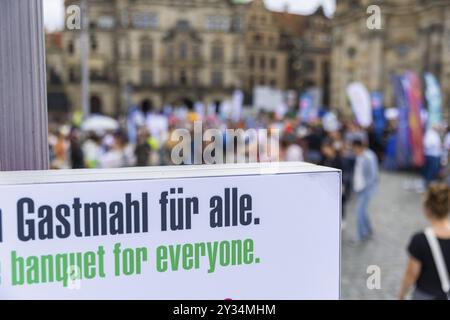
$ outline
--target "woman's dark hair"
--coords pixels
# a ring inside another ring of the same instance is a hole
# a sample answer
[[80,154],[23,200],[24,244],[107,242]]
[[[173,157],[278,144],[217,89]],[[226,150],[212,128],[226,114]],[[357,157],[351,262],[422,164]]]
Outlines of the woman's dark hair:
[[442,219],[448,216],[450,209],[450,190],[448,185],[444,183],[431,183],[426,194],[425,207],[430,210],[430,212],[435,218]]

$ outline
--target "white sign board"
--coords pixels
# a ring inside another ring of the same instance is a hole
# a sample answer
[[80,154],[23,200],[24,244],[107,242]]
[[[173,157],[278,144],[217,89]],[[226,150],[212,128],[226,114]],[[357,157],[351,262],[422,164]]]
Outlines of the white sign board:
[[57,171],[21,173],[0,173],[0,299],[298,299],[338,299],[340,294],[340,195],[341,175],[337,170],[300,163],[287,163],[278,165],[277,171],[267,172],[261,165],[253,164],[106,170]]
[[254,99],[253,103],[254,107],[258,110],[262,110],[270,112],[275,112],[278,107],[285,102],[284,92],[280,90],[275,89],[268,87],[255,87],[253,95],[253,99]]

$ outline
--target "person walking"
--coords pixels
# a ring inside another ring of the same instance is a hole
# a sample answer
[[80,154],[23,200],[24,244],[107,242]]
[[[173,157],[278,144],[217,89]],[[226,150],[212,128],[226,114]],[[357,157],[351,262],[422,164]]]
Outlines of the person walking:
[[424,139],[424,143],[425,163],[423,175],[424,175],[425,185],[428,186],[431,182],[436,181],[439,177],[441,166],[441,161],[443,153],[443,147],[439,132],[438,127],[434,126],[427,130]]
[[357,139],[352,142],[353,150],[356,157],[353,186],[356,195],[357,207],[357,236],[356,243],[360,243],[370,238],[373,234],[373,229],[369,217],[368,210],[370,201],[374,194],[379,180],[379,171],[377,158],[374,152],[367,148],[362,140]]
[[138,167],[142,167],[149,166],[150,164],[151,148],[148,142],[149,137],[148,133],[146,129],[142,128],[138,133],[138,138],[134,153],[135,154],[136,162],[136,166]]
[[398,298],[404,300],[412,285],[416,287],[412,295],[412,300],[448,300],[450,291],[449,275],[450,259],[450,222],[448,218],[450,207],[450,190],[448,185],[444,183],[431,183],[428,189],[424,203],[424,210],[426,217],[430,223],[430,227],[421,232],[415,234],[412,238],[408,247],[409,259]]
[[70,134],[70,149],[69,147],[70,158],[71,168],[74,169],[81,169],[85,168],[85,161],[83,152],[82,147],[80,141],[80,132],[78,128],[73,128]]

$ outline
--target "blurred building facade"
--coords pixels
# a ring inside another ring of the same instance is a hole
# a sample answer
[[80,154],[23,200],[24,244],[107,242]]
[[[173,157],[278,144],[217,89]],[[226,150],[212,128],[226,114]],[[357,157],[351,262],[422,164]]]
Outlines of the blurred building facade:
[[268,85],[275,88],[287,90],[287,70],[288,51],[284,50],[281,45],[281,31],[280,26],[273,12],[268,10],[265,6],[263,0],[256,0],[248,4],[245,13],[245,24],[246,28],[244,33],[245,43],[246,67],[247,71],[244,77],[246,79],[245,90],[251,90],[256,86],[264,86]]
[[47,34],[45,39],[46,53],[47,77],[47,100],[50,113],[65,113],[69,111],[69,103],[66,88],[66,84],[64,80],[64,61],[62,53],[63,51],[63,43],[62,34],[59,32]]
[[[331,59],[331,20],[320,10],[314,15],[304,16],[281,12],[272,12],[265,7],[263,0],[254,0],[250,2],[233,0],[112,0],[89,0],[90,50],[89,64],[90,74],[90,94],[95,104],[100,105],[105,113],[114,114],[124,112],[130,103],[139,104],[145,101],[158,108],[166,104],[188,104],[200,100],[206,103],[216,103],[228,99],[235,89],[241,89],[250,97],[254,86],[269,86],[282,90],[292,89],[299,91],[310,86],[318,86],[326,88],[328,71],[326,65]],[[81,102],[80,31],[64,29],[61,36],[62,48],[59,60],[56,55],[47,61],[49,68],[59,70],[71,109],[80,108]],[[76,0],[66,0],[64,5],[79,4]],[[313,29],[318,25],[322,26],[319,31]],[[62,63],[65,68],[57,68]]]
[[[348,103],[346,93],[346,86],[353,81],[360,81],[366,85],[370,91],[382,91],[385,95],[385,106],[395,107],[395,100],[391,78],[393,74],[400,74],[408,70],[421,74],[425,72],[431,72],[440,80],[442,89],[444,93],[444,109],[446,113],[450,102],[450,0],[385,0],[381,1],[357,0],[339,0],[337,4],[336,12],[333,21],[332,80],[332,106],[348,113],[350,109]],[[367,25],[367,8],[374,4],[379,5],[381,9],[382,29],[378,30],[370,30]]]
[[295,88],[309,89],[314,88],[321,90],[322,105],[330,107],[331,65],[332,31],[332,20],[326,16],[323,7],[319,7],[316,12],[309,16],[293,15],[288,12],[287,7],[284,12],[274,13],[281,27],[282,40],[283,46],[289,53],[288,58],[288,82]]

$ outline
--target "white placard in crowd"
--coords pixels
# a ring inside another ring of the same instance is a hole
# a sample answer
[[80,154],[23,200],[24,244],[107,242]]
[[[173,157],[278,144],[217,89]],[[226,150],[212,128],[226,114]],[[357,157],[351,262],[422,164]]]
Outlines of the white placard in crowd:
[[232,101],[231,119],[235,121],[237,121],[241,119],[243,106],[244,100],[244,93],[240,90],[235,90],[233,94]]
[[285,99],[283,91],[275,89],[268,87],[255,87],[253,97],[254,101],[253,102],[254,107],[258,110],[270,111],[275,112],[280,105],[285,103]]
[[347,88],[347,94],[351,103],[351,105],[357,121],[364,128],[368,128],[372,124],[373,120],[373,115],[371,103],[371,99],[370,94],[368,90],[362,83],[358,82],[352,82]]
[[266,171],[264,165],[254,164],[96,170],[0,173],[0,256],[1,270],[0,299],[283,299],[338,299],[340,294],[340,197],[341,175],[337,170],[300,163],[285,163],[276,166],[276,171]]

